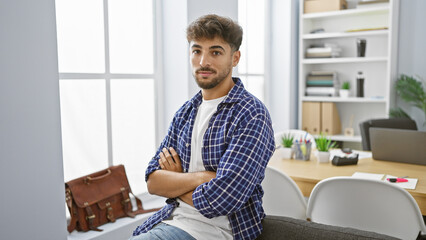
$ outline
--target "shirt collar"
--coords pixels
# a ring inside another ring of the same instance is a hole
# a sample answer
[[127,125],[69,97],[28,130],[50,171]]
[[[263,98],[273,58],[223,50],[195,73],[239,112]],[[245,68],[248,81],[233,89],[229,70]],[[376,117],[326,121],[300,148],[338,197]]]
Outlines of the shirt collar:
[[[235,84],[229,92],[227,97],[226,97],[222,103],[234,103],[240,101],[245,90],[242,81],[238,78],[233,76],[232,80],[233,80]],[[202,96],[201,89],[190,101],[191,105],[193,105],[193,107],[197,106],[197,107],[201,104],[202,100]]]

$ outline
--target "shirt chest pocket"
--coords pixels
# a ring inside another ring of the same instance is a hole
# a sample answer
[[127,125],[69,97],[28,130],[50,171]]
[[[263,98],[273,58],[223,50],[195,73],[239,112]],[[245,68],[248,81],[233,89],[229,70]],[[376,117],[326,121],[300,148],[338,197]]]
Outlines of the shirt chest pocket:
[[202,155],[204,164],[207,170],[212,171],[216,171],[218,167],[220,161],[226,150],[227,150],[228,144],[225,128],[225,126],[217,126],[213,125],[207,129],[203,139],[203,144]]

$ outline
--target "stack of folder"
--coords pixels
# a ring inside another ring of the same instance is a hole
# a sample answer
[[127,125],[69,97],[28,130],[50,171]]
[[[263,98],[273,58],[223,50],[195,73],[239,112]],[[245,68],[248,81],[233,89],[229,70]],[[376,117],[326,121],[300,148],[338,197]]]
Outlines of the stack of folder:
[[306,96],[335,96],[336,94],[337,78],[337,73],[333,71],[312,71],[307,75],[306,80]]
[[340,56],[341,48],[336,45],[337,44],[330,43],[326,43],[323,45],[313,45],[309,47],[306,51],[306,58],[325,58],[338,57]]

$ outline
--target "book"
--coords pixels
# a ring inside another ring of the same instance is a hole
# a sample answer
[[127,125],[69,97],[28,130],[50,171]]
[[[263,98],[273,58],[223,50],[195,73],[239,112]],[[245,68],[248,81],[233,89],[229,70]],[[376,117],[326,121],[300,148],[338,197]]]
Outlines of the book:
[[313,81],[318,80],[329,80],[333,81],[334,80],[334,76],[332,75],[308,75],[306,79],[309,80]]
[[351,29],[344,31],[347,32],[355,32],[370,31],[384,30],[388,30],[388,27],[378,27],[376,28],[371,28],[355,29]]
[[306,96],[334,96],[336,92],[335,88],[333,87],[307,87],[306,90]]
[[329,43],[325,43],[323,46],[319,45],[313,45],[306,49],[306,56],[307,58],[324,57],[336,57],[340,56],[341,48],[340,48],[335,44]]
[[314,71],[310,71],[309,75],[313,76],[318,75],[335,75],[336,73],[335,71],[325,70],[312,70]]
[[358,2],[357,8],[361,9],[362,8],[380,7],[384,7],[389,5],[389,0],[362,0]]
[[332,54],[330,53],[306,53],[306,57],[309,58],[331,58],[332,56]]
[[311,86],[326,87],[333,87],[334,83],[334,81],[332,80],[309,80],[306,82],[307,86]]

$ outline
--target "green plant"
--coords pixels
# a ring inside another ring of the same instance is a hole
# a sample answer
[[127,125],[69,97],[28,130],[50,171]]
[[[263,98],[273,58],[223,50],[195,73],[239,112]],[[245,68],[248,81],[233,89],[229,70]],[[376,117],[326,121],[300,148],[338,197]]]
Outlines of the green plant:
[[[420,109],[424,112],[426,120],[426,94],[424,87],[423,88],[424,81],[420,81],[411,76],[406,76],[408,75],[401,74],[395,86],[396,92],[403,100],[411,105]],[[405,111],[400,108],[392,108],[389,113],[390,117],[400,117],[411,118]],[[425,125],[426,121],[425,122],[423,125]]]
[[345,83],[344,81],[341,87],[341,89],[349,90],[350,88],[350,82],[346,81]]
[[317,139],[316,137],[316,143],[318,151],[326,152],[329,151],[330,148],[334,148],[336,146],[336,142],[332,142],[330,138],[326,138],[328,137],[322,133],[321,133]]
[[282,137],[282,146],[286,148],[291,148],[293,144],[294,136],[292,134],[288,133],[289,134],[284,134]]

